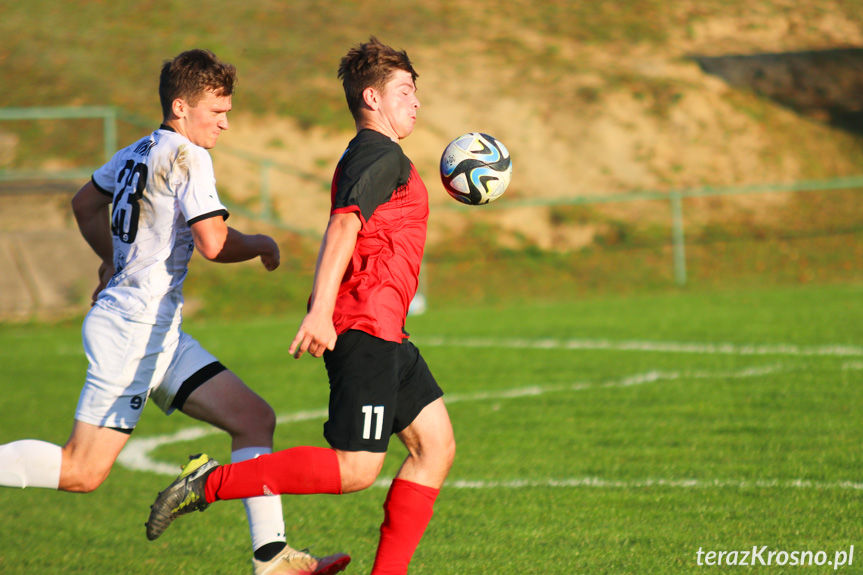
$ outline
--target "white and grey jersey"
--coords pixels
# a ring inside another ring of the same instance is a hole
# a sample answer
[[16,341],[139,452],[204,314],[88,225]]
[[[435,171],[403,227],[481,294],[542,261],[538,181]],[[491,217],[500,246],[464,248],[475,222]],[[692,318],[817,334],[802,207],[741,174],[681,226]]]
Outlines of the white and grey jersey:
[[212,161],[208,152],[166,126],[116,153],[112,159],[93,174],[93,182],[98,189],[112,198],[112,221],[115,275],[100,295],[97,304],[134,321],[155,324],[179,322],[183,299],[182,288],[194,247],[190,224],[211,217],[228,217],[228,212],[218,198]]

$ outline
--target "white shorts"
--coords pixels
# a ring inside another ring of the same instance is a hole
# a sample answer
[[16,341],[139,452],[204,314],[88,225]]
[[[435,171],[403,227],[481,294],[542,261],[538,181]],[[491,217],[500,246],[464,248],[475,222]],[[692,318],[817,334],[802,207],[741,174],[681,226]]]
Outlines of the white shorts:
[[146,324],[130,321],[97,305],[90,310],[83,324],[82,333],[84,350],[89,362],[86,380],[80,396],[75,416],[77,420],[97,426],[132,430],[137,424],[149,397],[167,414],[174,412],[173,401],[184,382],[207,366],[219,361],[190,336],[182,332],[178,323],[167,326]]

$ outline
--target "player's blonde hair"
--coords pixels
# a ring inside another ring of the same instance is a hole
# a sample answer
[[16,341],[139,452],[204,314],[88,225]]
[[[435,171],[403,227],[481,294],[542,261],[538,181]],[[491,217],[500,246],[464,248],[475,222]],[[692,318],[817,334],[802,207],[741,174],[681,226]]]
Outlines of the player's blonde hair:
[[338,76],[342,81],[348,107],[356,120],[363,101],[363,92],[366,88],[371,87],[379,91],[383,91],[393,72],[400,70],[410,72],[414,84],[418,76],[405,50],[398,51],[381,43],[376,37],[372,36],[368,43],[362,43],[354,47],[341,59],[338,71]]
[[237,82],[236,69],[232,64],[222,61],[212,51],[201,49],[193,49],[182,53],[174,58],[164,62],[161,70],[159,86],[159,95],[164,119],[169,118],[174,100],[180,97],[192,106],[196,106],[201,97],[207,92],[213,92],[217,97],[232,95]]

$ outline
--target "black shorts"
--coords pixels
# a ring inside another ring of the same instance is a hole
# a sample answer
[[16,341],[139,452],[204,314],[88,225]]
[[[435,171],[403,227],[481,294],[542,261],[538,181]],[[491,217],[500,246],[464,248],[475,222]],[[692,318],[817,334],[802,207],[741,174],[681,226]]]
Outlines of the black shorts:
[[332,447],[344,451],[386,452],[391,435],[407,428],[427,405],[444,395],[417,348],[409,341],[398,343],[382,340],[359,330],[351,330],[339,335],[334,351],[326,351],[323,356],[330,382],[329,419],[324,425],[324,436]]

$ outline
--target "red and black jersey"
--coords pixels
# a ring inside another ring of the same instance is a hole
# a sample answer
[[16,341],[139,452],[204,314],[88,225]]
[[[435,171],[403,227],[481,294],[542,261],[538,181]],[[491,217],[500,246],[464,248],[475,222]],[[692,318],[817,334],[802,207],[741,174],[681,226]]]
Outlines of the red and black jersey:
[[339,289],[333,319],[337,335],[354,328],[385,340],[399,342],[408,337],[404,329],[408,307],[417,289],[419,272],[425,243],[429,211],[427,190],[413,165],[397,143],[380,133],[365,128],[353,139],[337,165],[331,188],[331,214],[356,212],[362,223],[355,249]]

